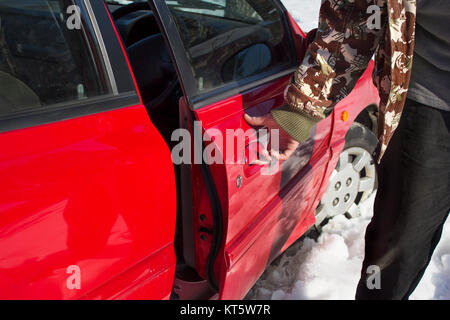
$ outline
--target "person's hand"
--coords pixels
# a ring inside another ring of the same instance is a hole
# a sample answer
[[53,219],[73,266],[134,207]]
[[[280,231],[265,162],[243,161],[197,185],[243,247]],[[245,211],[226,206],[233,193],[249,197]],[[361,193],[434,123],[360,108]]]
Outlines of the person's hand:
[[[252,117],[244,113],[244,119],[250,126],[255,127],[266,127],[269,133],[274,129],[278,129],[279,137],[278,150],[272,147],[275,145],[270,141],[269,141],[267,150],[262,150],[262,156],[270,161],[273,159],[280,160],[287,160],[294,152],[300,143],[293,139],[287,132],[283,130],[273,118],[270,113],[264,116],[256,117]],[[272,139],[272,133],[269,138]]]

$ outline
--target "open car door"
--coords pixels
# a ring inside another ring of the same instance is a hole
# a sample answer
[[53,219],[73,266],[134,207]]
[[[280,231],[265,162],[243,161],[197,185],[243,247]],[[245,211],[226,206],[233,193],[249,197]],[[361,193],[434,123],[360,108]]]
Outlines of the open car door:
[[180,126],[191,132],[192,152],[183,163],[182,184],[190,183],[190,189],[183,196],[183,216],[184,258],[186,263],[197,270],[198,274],[209,281],[221,299],[242,299],[270,262],[298,238],[314,221],[314,210],[319,200],[317,196],[330,155],[328,146],[331,126],[331,116],[312,129],[310,139],[300,146],[287,162],[258,165],[249,162],[267,140],[263,131],[258,133],[250,128],[243,118],[244,112],[253,116],[266,114],[272,109],[284,105],[283,93],[302,56],[304,35],[280,3],[274,0],[180,0],[176,1],[152,0],[152,4],[175,62],[185,96],[180,101]]

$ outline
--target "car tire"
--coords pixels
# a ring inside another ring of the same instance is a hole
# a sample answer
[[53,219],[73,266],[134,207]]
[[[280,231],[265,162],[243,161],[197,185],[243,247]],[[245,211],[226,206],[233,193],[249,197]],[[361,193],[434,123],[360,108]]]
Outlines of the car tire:
[[373,154],[378,142],[374,133],[364,125],[355,122],[350,128],[345,137],[345,145],[337,164],[330,177],[327,188],[321,199],[315,211],[316,221],[315,225],[318,232],[333,217],[339,215],[344,215],[349,219],[355,217],[360,216],[360,211],[359,204],[368,198],[377,188],[377,179],[375,161],[373,158]]

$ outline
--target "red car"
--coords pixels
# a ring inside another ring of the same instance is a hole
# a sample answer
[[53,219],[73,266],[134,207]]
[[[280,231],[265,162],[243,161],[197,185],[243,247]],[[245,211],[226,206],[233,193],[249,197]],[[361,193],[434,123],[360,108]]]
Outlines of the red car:
[[[371,80],[372,64],[348,96],[336,106],[331,115],[314,127],[311,136],[274,175],[261,174],[266,166],[245,162],[223,163],[174,164],[170,153],[177,143],[171,134],[178,128],[194,131],[194,121],[201,121],[201,131],[236,129],[249,130],[243,114],[262,115],[283,104],[283,92],[303,55],[313,32],[307,37],[296,24],[279,0],[178,0],[128,1],[76,0],[2,0],[0,7],[0,299],[238,299],[243,298],[270,262],[313,226],[336,214],[358,215],[358,205],[375,187],[375,173],[371,153],[377,141],[373,133],[378,93]],[[253,142],[248,140],[236,153],[245,155]],[[225,160],[227,151],[223,146],[216,146]],[[217,143],[205,141],[203,147]]]

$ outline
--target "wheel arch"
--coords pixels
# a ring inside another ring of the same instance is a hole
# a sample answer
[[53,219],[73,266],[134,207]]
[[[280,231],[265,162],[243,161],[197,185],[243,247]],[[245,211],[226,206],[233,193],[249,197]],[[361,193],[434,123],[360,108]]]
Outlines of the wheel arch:
[[377,134],[378,110],[378,105],[374,103],[367,106],[358,114],[354,121],[354,123],[358,123],[366,127],[376,135]]

